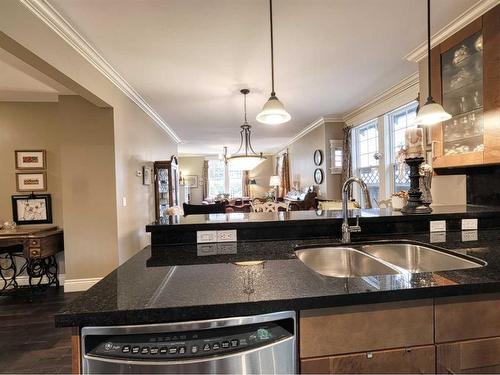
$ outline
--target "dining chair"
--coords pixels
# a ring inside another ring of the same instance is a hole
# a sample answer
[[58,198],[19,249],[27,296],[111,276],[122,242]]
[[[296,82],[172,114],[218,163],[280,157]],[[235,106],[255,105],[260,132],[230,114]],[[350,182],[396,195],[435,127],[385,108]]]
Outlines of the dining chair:
[[255,212],[272,212],[285,211],[289,211],[289,203],[281,202],[263,202],[265,203],[257,204],[252,204],[252,211]]

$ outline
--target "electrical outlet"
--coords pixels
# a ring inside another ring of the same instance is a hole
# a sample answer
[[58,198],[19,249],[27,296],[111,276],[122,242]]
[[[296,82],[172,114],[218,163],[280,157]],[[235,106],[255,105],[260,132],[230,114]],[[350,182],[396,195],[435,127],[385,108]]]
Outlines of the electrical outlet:
[[464,230],[477,230],[478,228],[478,219],[462,219],[461,229]]
[[218,248],[218,254],[236,254],[237,252],[237,244],[233,242],[231,243],[227,242],[229,243],[223,243],[217,244]]
[[197,247],[197,256],[203,256],[216,255],[218,251],[218,245],[215,243],[207,243],[205,244],[198,244]]
[[197,243],[206,243],[217,242],[217,231],[197,231]]
[[478,232],[475,230],[465,230],[467,231],[462,231],[461,235],[462,239],[462,242],[475,241],[479,240],[478,239]]
[[444,220],[440,220],[436,221],[430,221],[430,232],[446,232],[446,221]]
[[233,242],[237,241],[237,231],[238,230],[235,229],[231,230],[218,230],[217,233],[217,242]]

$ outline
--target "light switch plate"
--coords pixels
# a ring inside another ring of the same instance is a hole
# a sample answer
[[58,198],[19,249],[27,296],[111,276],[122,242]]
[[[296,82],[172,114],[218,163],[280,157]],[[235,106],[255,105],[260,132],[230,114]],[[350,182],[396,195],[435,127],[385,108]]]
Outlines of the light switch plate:
[[446,242],[446,232],[435,232],[430,234],[430,243],[442,243]]
[[461,229],[464,230],[477,230],[478,228],[478,219],[462,219]]
[[238,230],[235,229],[231,230],[218,230],[217,233],[217,242],[233,242],[237,241],[237,231]]
[[197,231],[197,243],[208,243],[217,242],[217,231]]
[[435,221],[430,221],[430,232],[446,232],[446,221],[444,220],[439,220]]

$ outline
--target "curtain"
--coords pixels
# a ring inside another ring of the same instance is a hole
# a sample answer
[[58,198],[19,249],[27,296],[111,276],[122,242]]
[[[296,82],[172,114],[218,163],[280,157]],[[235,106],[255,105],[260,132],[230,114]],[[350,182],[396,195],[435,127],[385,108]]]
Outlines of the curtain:
[[203,200],[205,200],[208,196],[209,178],[208,179],[209,173],[209,164],[208,160],[204,160],[202,176],[203,176]]
[[[343,145],[343,149],[342,156],[343,154],[342,171],[342,186],[346,180],[352,176],[352,127],[347,127],[343,129],[344,133]],[[352,196],[352,184],[349,193],[349,198],[353,197]]]
[[284,197],[290,190],[290,182],[289,163],[289,159],[287,151],[286,153],[282,154],[280,163],[277,163],[278,169],[278,175],[280,176],[281,184],[281,185],[279,189],[279,195],[280,197]]
[[249,180],[250,180],[249,175],[249,171],[247,170],[242,172],[242,196],[245,197],[250,197]]

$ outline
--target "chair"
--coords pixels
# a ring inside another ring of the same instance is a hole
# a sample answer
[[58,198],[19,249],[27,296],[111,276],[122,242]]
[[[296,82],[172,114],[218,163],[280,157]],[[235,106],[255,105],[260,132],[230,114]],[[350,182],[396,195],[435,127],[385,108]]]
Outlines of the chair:
[[258,204],[252,204],[252,211],[255,212],[272,212],[285,211],[289,211],[289,205],[288,203],[280,202],[264,202],[266,203]]
[[226,203],[222,201],[221,203],[209,204],[195,205],[191,204],[183,203],[183,207],[184,215],[185,216],[196,214],[208,214],[225,213]]

